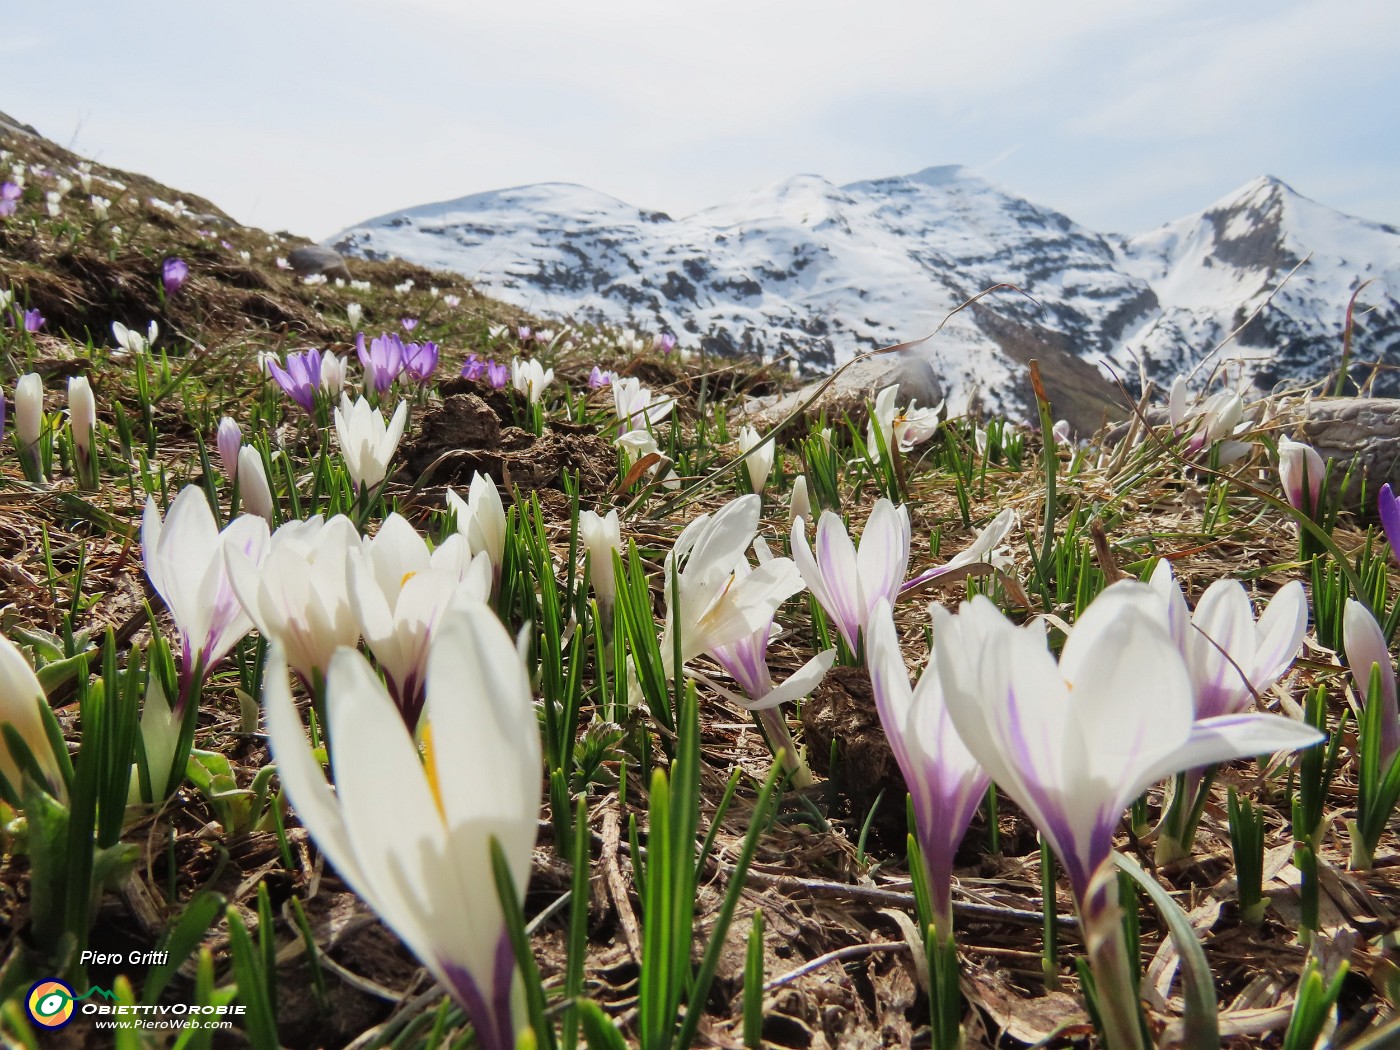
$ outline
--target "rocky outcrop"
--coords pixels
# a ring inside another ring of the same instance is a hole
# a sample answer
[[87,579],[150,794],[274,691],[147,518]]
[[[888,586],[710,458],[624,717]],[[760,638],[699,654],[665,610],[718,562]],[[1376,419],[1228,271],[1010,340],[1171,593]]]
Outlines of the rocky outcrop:
[[333,249],[318,245],[312,245],[299,248],[289,253],[287,257],[288,263],[299,277],[318,275],[349,280],[351,276],[345,258]]

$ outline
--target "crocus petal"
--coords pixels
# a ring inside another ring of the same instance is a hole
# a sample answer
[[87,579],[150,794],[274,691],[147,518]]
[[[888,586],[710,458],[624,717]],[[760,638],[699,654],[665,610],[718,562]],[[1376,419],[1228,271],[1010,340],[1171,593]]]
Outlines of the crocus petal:
[[749,711],[767,710],[789,702],[795,702],[811,694],[817,687],[834,662],[837,649],[830,648],[814,656],[782,683],[771,690],[762,699],[738,702]]

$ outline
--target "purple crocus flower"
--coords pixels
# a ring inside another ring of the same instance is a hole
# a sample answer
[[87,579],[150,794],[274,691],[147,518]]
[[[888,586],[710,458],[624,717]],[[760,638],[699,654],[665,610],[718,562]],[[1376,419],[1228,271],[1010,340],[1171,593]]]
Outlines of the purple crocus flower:
[[510,370],[506,364],[492,360],[487,363],[486,369],[488,381],[493,389],[503,389],[510,381]]
[[1400,561],[1400,501],[1387,482],[1380,490],[1378,505],[1378,511],[1386,538],[1391,547],[1393,556]]
[[461,377],[471,381],[477,381],[487,372],[487,365],[485,361],[481,360],[477,354],[473,353],[467,357],[461,371]]
[[313,349],[288,353],[285,368],[271,355],[264,360],[268,371],[287,395],[309,413],[313,413],[321,379],[321,350]]
[[407,317],[400,320],[401,325],[406,332],[412,332],[417,326],[419,322],[417,318],[407,318]]
[[22,315],[17,315],[18,319],[28,333],[36,333],[42,328],[46,320],[37,308],[24,311]]
[[356,336],[357,352],[364,371],[366,383],[379,394],[386,392],[404,368],[405,348],[401,338],[395,333],[385,333],[370,341],[367,348],[363,333]]
[[7,181],[0,184],[0,217],[13,215],[17,209],[17,202],[22,192],[19,186],[12,182]]
[[187,280],[190,272],[188,264],[178,257],[170,257],[163,262],[162,277],[165,290],[167,296],[172,296],[176,294]]
[[532,336],[532,330],[529,326],[523,325],[518,327],[517,332],[518,338],[522,343],[531,340]]
[[661,333],[654,338],[654,348],[660,351],[663,355],[668,354],[674,350],[677,344],[677,338],[674,334],[668,333]]
[[438,366],[439,356],[439,349],[436,343],[429,341],[421,343],[410,343],[405,345],[403,359],[403,371],[412,379],[421,385],[427,383]]
[[587,384],[590,389],[598,389],[610,385],[616,377],[613,372],[601,370],[596,364],[592,369],[588,378]]

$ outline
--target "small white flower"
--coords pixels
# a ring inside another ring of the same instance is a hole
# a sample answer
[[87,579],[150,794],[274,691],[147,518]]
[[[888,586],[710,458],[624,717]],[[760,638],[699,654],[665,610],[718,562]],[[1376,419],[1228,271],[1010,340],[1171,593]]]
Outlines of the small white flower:
[[396,451],[407,421],[407,402],[401,401],[389,422],[361,396],[353,403],[343,394],[334,414],[335,429],[345,465],[358,490],[363,491],[381,483],[387,475],[389,464]]
[[613,552],[623,553],[618,514],[614,508],[604,517],[591,510],[581,512],[578,521],[579,536],[587,553],[590,577],[593,589],[606,622],[613,605],[616,587],[613,559]]
[[543,391],[554,379],[554,369],[545,369],[537,359],[532,358],[524,360],[513,358],[511,364],[512,385],[515,390],[523,395],[532,403],[538,403],[541,399]]
[[457,530],[465,539],[472,554],[486,553],[492,568],[493,578],[498,580],[504,554],[506,527],[506,515],[496,484],[488,477],[475,471],[468,490],[468,497],[465,501],[451,488],[447,488],[446,499],[449,509],[455,513]]

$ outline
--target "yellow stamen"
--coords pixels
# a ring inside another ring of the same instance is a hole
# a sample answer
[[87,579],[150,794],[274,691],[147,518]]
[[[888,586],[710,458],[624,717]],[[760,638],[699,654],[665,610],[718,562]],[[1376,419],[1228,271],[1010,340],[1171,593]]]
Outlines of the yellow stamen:
[[409,571],[402,576],[400,583],[401,590],[406,585],[408,581],[416,575],[416,571]]
[[445,824],[446,818],[435,758],[435,752],[433,746],[431,725],[425,722],[422,732],[424,768],[432,794],[441,818]]

